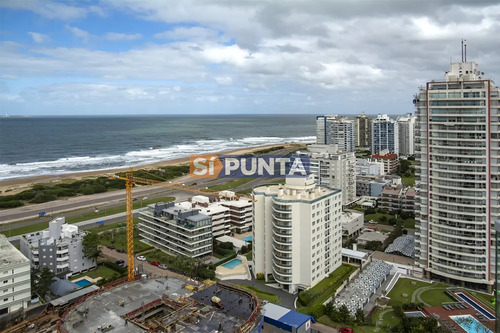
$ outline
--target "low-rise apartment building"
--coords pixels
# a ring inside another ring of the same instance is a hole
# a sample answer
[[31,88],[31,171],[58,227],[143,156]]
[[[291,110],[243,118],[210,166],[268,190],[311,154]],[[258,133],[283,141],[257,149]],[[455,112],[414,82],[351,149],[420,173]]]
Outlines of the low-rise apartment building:
[[212,253],[212,226],[211,217],[201,213],[199,209],[187,208],[172,203],[159,203],[148,205],[148,209],[139,212],[139,235],[144,238],[144,241],[159,249],[174,255],[180,255],[195,258],[202,258]]
[[40,232],[23,235],[20,240],[20,251],[30,260],[32,265],[40,268],[47,267],[59,277],[64,278],[95,268],[97,264],[95,259],[85,257],[83,250],[83,239],[87,232],[78,230],[78,226],[65,224],[65,217],[59,217],[49,222],[49,228]]
[[389,150],[383,150],[377,154],[372,155],[372,159],[375,161],[382,163],[384,168],[384,173],[389,175],[392,174],[396,173],[398,169],[399,163],[398,155],[393,153],[390,153]]
[[364,225],[364,213],[354,210],[344,210],[341,215],[341,220],[343,236],[350,237],[358,235],[361,231]]
[[401,177],[394,175],[379,176],[373,175],[356,175],[356,195],[360,197],[363,196],[373,197],[377,197],[381,194],[384,187],[392,184],[396,185],[401,184]]
[[31,282],[30,271],[31,267],[30,262],[16,247],[11,244],[3,234],[0,234],[0,318],[4,315],[20,310],[22,308],[27,308],[31,299]]
[[416,193],[414,187],[405,187],[401,185],[388,185],[383,188],[381,195],[380,194],[378,201],[378,206],[383,209],[393,212],[400,211],[410,212],[414,212],[415,208],[415,199]]

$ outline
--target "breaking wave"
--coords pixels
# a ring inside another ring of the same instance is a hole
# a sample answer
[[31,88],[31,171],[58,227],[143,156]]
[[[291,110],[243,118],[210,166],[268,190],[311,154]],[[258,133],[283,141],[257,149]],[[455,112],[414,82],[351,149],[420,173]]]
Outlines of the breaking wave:
[[144,150],[132,151],[119,155],[75,156],[71,156],[54,160],[12,164],[0,164],[0,180],[48,175],[54,175],[85,171],[97,171],[124,167],[145,165],[189,156],[193,154],[212,153],[230,150],[234,150],[266,145],[296,142],[301,143],[310,143],[315,141],[315,136],[307,136],[303,137],[248,137],[240,139],[220,140],[216,139],[202,140],[198,140],[191,143],[178,144],[166,147],[162,147],[154,146]]

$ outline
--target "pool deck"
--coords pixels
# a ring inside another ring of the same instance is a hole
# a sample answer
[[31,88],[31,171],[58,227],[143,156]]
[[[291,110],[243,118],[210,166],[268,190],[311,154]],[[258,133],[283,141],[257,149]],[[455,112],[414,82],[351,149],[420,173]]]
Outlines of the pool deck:
[[246,260],[246,257],[238,256],[234,259],[238,259],[242,261],[242,263],[232,269],[225,267],[222,265],[217,266],[215,271],[216,275],[220,280],[237,279],[242,279],[251,280],[248,267]]
[[[456,303],[466,304],[468,308],[464,309],[455,309],[447,310],[441,306],[426,307],[423,311],[427,314],[434,317],[443,324],[450,327],[454,328],[456,332],[466,332],[461,326],[450,318],[450,316],[466,315],[470,315],[493,332],[495,332],[495,324],[496,320],[487,320],[481,319],[476,315],[479,311],[474,308],[469,304],[464,302],[458,302]],[[457,291],[463,293],[487,310],[492,314],[494,314],[494,311],[481,304],[477,299],[468,293],[464,291]],[[459,300],[458,296],[454,296],[458,298]]]
[[94,278],[92,278],[88,276],[83,276],[74,280],[71,280],[71,282],[75,283],[81,280],[87,279],[85,280],[87,280],[91,283],[95,284],[97,282],[102,279],[102,277]]

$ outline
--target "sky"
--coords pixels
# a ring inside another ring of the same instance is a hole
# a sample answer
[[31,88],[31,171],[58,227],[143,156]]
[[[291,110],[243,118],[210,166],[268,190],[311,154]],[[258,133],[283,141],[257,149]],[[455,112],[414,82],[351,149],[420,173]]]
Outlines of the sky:
[[487,78],[500,81],[500,1],[388,0],[276,0],[272,1],[244,0],[66,0],[1,0],[0,8],[0,114],[39,115],[174,114],[261,114],[272,113],[333,114],[384,113],[396,115],[414,111],[412,100],[419,87],[432,80],[441,80],[450,63],[461,61],[461,39],[467,40],[467,60],[477,62]]

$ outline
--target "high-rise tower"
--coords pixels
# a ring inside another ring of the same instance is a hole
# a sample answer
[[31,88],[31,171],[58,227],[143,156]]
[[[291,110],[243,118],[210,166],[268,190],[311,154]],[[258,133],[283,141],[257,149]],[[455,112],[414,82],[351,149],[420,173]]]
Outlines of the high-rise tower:
[[338,147],[339,151],[346,152],[354,152],[354,125],[353,121],[344,116],[332,115],[326,115],[324,116],[316,116],[317,144],[329,145],[336,144]]
[[451,64],[450,71],[446,72],[444,80],[428,82],[425,87],[421,87],[414,101],[417,111],[416,147],[417,169],[417,195],[416,226],[417,262],[433,278],[443,279],[448,282],[469,287],[485,289],[491,291],[493,287],[495,271],[494,224],[499,222],[500,196],[500,134],[499,127],[500,123],[499,100],[500,90],[491,80],[485,79],[474,62],[460,62]]

